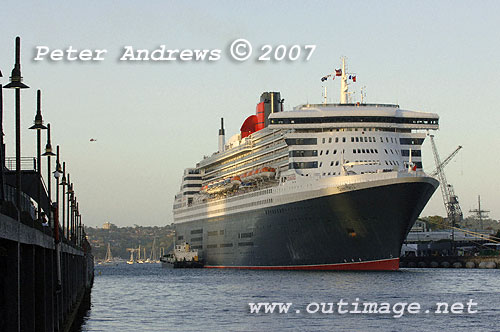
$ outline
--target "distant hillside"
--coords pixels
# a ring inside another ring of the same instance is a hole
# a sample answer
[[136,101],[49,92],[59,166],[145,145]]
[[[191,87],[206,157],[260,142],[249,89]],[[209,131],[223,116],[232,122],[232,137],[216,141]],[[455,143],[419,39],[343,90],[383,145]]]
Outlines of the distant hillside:
[[141,245],[141,248],[146,248],[146,254],[149,258],[154,237],[156,237],[156,248],[165,248],[165,251],[170,251],[173,247],[174,233],[171,226],[160,227],[156,226],[152,227],[135,225],[135,227],[117,227],[112,224],[108,224],[108,229],[100,228],[86,227],[85,230],[89,241],[91,245],[94,256],[98,259],[104,259],[107,249],[107,244],[110,243],[111,251],[113,256],[128,259],[131,253],[127,251],[127,248],[137,248]]

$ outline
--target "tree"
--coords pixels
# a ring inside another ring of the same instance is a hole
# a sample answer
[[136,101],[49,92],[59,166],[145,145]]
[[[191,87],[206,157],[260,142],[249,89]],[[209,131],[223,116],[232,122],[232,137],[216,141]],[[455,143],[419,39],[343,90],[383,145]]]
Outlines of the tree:
[[425,222],[426,220],[428,229],[436,230],[440,230],[449,229],[450,227],[447,222],[443,217],[435,215],[436,216],[430,216],[422,218]]

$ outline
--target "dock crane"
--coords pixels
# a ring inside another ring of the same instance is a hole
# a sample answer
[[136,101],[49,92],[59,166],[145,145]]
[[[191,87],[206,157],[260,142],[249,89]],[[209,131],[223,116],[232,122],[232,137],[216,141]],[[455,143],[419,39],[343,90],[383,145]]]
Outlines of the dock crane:
[[436,166],[436,170],[431,173],[432,177],[437,175],[439,180],[444,203],[446,209],[448,222],[452,225],[452,250],[454,253],[454,228],[456,224],[460,224],[463,220],[463,216],[458,199],[454,192],[453,186],[447,182],[444,170],[444,168],[458,152],[463,146],[459,146],[441,163],[433,135],[429,135],[431,142]]

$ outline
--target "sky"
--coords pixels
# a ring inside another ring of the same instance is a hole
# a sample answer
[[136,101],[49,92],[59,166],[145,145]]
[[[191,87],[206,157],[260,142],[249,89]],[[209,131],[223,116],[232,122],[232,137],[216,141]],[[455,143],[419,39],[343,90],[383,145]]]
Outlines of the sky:
[[[108,221],[120,226],[143,225],[166,225],[171,223],[173,198],[179,188],[183,171],[217,150],[219,119],[224,116],[227,136],[235,135],[247,116],[253,114],[261,93],[265,91],[281,91],[286,111],[302,103],[320,103],[322,99],[321,77],[340,67],[340,56],[347,56],[349,71],[357,74],[357,83],[350,86],[356,101],[360,96],[360,88],[365,87],[367,103],[397,103],[404,109],[439,113],[441,129],[434,134],[442,160],[460,144],[464,147],[446,169],[447,179],[454,187],[466,217],[477,205],[477,196],[481,194],[481,205],[496,219],[500,219],[497,190],[500,186],[497,158],[500,144],[498,91],[500,80],[500,26],[497,15],[500,5],[497,1],[426,1],[410,2],[388,1],[250,1],[147,1],[48,1],[2,1],[0,26],[0,69],[4,76],[0,81],[5,85],[14,65],[14,37],[21,36],[22,74],[30,89],[22,91],[22,156],[36,156],[36,132],[28,130],[36,113],[36,89],[42,89],[42,114],[46,123],[51,123],[53,146],[60,145],[61,155],[74,183],[83,223],[90,226],[99,226]],[[220,59],[216,61],[119,61],[126,46],[153,51],[163,45],[168,49],[197,49],[220,50]],[[103,61],[52,61],[47,55],[41,61],[34,61],[39,46],[51,49],[107,50]],[[7,156],[15,156],[14,93],[4,89],[4,127]],[[265,44],[274,47],[300,45],[302,57],[295,61],[257,61]],[[230,57],[229,47],[238,38],[249,40],[253,51],[249,60],[239,62]],[[421,215],[445,215],[441,194],[437,190]],[[426,140],[423,149],[424,170],[433,170],[434,162],[430,141]],[[329,102],[339,102],[340,81],[328,82]],[[309,60],[305,60],[305,45],[317,45]]]

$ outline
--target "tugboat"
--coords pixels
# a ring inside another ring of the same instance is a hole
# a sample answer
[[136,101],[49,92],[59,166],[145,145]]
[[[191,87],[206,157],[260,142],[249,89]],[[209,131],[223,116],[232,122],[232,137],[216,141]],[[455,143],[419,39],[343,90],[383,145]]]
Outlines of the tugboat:
[[174,251],[161,257],[162,267],[171,268],[201,268],[205,265],[202,260],[199,260],[198,253],[198,249],[191,249],[188,243],[184,242],[183,244],[179,245],[175,245]]

